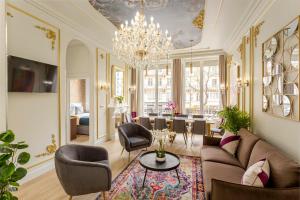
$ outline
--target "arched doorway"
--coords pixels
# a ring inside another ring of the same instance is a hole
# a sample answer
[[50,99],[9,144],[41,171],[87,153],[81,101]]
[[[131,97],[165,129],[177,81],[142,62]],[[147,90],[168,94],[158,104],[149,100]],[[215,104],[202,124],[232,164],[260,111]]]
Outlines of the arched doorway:
[[67,118],[66,116],[67,124],[67,143],[74,143],[87,144],[91,143],[92,139],[94,135],[93,128],[93,112],[91,112],[92,108],[92,100],[91,96],[92,88],[91,82],[92,58],[90,52],[88,48],[82,41],[78,40],[72,40],[68,45],[66,55],[66,63],[67,91],[66,95],[67,105],[66,112],[67,110]]

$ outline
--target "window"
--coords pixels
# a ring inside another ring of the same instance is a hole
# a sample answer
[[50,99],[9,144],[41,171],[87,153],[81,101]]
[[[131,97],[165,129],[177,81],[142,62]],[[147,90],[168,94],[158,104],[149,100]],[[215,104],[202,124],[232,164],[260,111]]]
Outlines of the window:
[[189,113],[215,114],[220,108],[220,103],[219,80],[219,69],[217,65],[208,66],[204,65],[204,66],[197,65],[193,66],[192,71],[188,64],[185,68],[185,104],[186,112]]
[[[172,100],[172,77],[171,72],[172,74],[170,67],[166,68],[167,67],[161,67],[163,68],[154,69],[150,69],[144,70],[144,113],[147,114],[153,112],[162,113],[168,101]],[[148,83],[151,82],[151,84]]]

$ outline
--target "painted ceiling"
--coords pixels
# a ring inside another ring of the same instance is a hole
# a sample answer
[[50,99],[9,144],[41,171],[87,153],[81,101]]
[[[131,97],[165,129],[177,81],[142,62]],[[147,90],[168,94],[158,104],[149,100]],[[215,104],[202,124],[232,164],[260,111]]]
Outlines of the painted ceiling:
[[[193,40],[193,45],[197,44],[201,41],[202,33],[202,29],[194,26],[193,21],[205,7],[205,0],[144,0],[145,6],[145,15],[149,23],[150,17],[153,16],[155,23],[159,23],[163,31],[167,29],[171,34],[173,43],[175,48],[178,49],[189,47],[191,46],[190,40]],[[130,21],[135,15],[138,10],[140,10],[141,0],[89,0],[90,4],[112,23],[117,27],[118,27],[127,20]]]

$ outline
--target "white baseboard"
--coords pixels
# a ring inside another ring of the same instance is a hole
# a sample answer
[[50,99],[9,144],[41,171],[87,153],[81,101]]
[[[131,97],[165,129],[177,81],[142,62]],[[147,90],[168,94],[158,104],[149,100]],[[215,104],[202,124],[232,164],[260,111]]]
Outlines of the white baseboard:
[[23,184],[39,176],[40,176],[45,173],[53,169],[54,169],[54,159],[51,159],[51,160],[31,169],[29,169],[27,174],[26,177],[19,182],[21,184]]

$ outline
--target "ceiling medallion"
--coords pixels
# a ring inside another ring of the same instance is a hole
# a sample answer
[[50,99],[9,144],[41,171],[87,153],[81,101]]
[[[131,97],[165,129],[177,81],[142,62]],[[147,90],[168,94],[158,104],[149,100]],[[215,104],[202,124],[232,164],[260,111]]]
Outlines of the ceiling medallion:
[[155,24],[152,16],[149,24],[146,20],[144,13],[144,1],[142,0],[141,3],[141,11],[136,13],[135,17],[131,21],[130,26],[127,20],[125,24],[121,24],[121,26],[119,30],[115,32],[115,35],[113,39],[113,50],[120,60],[131,66],[131,67],[141,69],[153,66],[158,60],[167,56],[169,50],[173,48],[170,35],[167,29],[164,34],[160,27],[159,23]]
[[202,10],[200,10],[199,14],[197,16],[193,21],[193,25],[198,28],[201,29],[203,29],[204,23],[204,17],[205,13],[204,9]]

